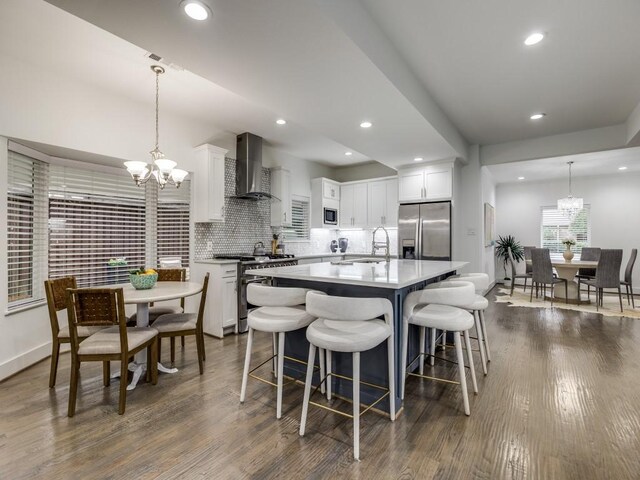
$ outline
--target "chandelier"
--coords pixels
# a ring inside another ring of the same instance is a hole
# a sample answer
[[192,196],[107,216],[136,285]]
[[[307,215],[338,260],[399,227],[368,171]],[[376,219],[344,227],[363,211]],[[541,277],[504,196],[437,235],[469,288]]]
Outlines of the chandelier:
[[164,68],[158,65],[152,65],[151,69],[156,75],[156,98],[155,121],[155,147],[150,153],[152,158],[152,162],[148,163],[141,161],[133,161],[123,162],[138,187],[144,184],[152,177],[156,180],[160,188],[163,189],[167,183],[175,185],[177,189],[189,173],[184,170],[176,168],[177,163],[171,160],[166,158],[159,148],[159,75],[165,72]]
[[569,194],[567,197],[563,198],[557,200],[557,208],[563,212],[572,222],[575,217],[583,208],[583,198],[576,198],[572,196],[572,181],[571,170],[573,161],[566,162],[569,166]]

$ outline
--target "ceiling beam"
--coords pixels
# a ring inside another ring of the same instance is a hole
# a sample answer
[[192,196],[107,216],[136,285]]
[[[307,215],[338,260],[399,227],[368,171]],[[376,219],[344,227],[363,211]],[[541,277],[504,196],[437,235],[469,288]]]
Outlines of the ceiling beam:
[[640,103],[638,103],[628,118],[626,123],[627,127],[627,143],[629,147],[636,146],[640,146]]

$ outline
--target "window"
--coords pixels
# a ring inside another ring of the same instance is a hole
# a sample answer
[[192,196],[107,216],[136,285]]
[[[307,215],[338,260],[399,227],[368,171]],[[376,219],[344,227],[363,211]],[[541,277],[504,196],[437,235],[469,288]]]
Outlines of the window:
[[571,248],[579,255],[583,247],[590,245],[590,210],[589,205],[585,205],[572,222],[562,211],[554,207],[542,207],[541,242],[542,248],[549,248],[551,254],[560,254],[565,248],[561,241],[570,236],[576,240],[576,246]]
[[183,266],[189,266],[190,218],[190,181],[185,180],[178,189],[170,187],[158,191],[157,214],[157,261],[159,265],[159,259],[165,257],[180,257]]
[[292,223],[290,227],[283,227],[282,231],[283,237],[286,240],[308,241],[310,239],[309,216],[309,199],[306,197],[293,197],[291,201],[292,203],[292,215],[291,213]]
[[[145,189],[136,187],[127,176],[121,176],[95,171],[52,165],[50,169],[49,204],[49,277],[54,278],[73,275],[77,278],[78,286],[85,287],[128,282],[128,269],[145,265],[146,225]],[[126,257],[129,266],[110,267],[106,264],[110,258]]]
[[[80,287],[127,283],[129,268],[154,265],[159,257],[179,257],[186,268],[189,264],[190,212],[190,181],[184,181],[179,190],[171,187],[159,192],[157,184],[151,180],[142,188],[137,187],[125,171],[108,167],[95,166],[91,169],[79,168],[75,162],[57,160],[10,142],[8,169],[7,207],[8,269],[8,310],[44,301],[44,279],[74,275]],[[129,265],[109,267],[108,260],[125,256]]]
[[47,179],[48,165],[44,162],[10,151],[8,158],[7,219],[8,261],[8,305],[9,310],[40,301],[44,298],[43,283],[46,276],[46,253],[47,231],[46,227],[47,205],[45,191]]

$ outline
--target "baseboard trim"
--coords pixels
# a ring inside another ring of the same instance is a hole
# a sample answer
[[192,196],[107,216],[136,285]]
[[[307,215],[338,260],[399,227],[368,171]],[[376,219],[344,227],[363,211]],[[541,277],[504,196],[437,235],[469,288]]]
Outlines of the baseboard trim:
[[0,381],[4,380],[37,363],[50,356],[51,354],[51,342],[47,342],[30,350],[14,357],[5,362],[0,365]]

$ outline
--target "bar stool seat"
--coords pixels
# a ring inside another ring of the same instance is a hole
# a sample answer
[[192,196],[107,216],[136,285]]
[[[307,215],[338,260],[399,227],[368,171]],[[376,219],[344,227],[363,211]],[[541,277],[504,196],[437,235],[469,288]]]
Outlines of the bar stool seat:
[[414,311],[410,323],[420,326],[452,331],[466,331],[473,327],[474,323],[474,318],[469,312],[460,308],[444,305],[434,304],[430,304],[426,306]]
[[259,331],[275,333],[292,331],[306,327],[314,321],[315,317],[307,313],[303,304],[298,306],[292,306],[262,307],[251,311],[248,315],[247,321],[249,327]]
[[368,350],[378,345],[388,338],[392,333],[392,327],[381,320],[359,321],[340,321],[324,319],[318,319],[307,328],[307,339],[317,347],[332,351],[343,352],[356,352]]
[[485,309],[488,308],[489,304],[488,299],[480,295],[476,294],[474,301],[470,305],[469,304],[467,309],[473,311],[480,311]]

